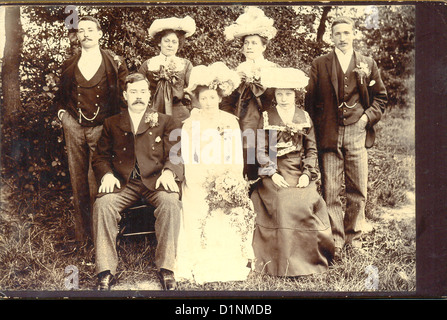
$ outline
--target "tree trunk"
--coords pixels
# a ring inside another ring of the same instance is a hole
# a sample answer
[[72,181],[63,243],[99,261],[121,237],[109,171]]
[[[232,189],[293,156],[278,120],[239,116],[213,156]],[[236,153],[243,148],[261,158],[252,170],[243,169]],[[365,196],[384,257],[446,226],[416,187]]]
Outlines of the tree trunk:
[[13,121],[14,113],[21,107],[20,90],[20,81],[19,70],[21,59],[21,53],[23,41],[23,32],[20,17],[20,6],[9,6],[5,8],[5,42],[4,55],[2,69],[2,82],[3,104],[2,110],[4,122],[9,122]]
[[325,6],[326,7],[323,7],[322,17],[321,15],[319,26],[317,32],[317,42],[322,42],[323,36],[325,32],[326,27],[325,22],[326,24],[328,14],[331,9],[331,6]]

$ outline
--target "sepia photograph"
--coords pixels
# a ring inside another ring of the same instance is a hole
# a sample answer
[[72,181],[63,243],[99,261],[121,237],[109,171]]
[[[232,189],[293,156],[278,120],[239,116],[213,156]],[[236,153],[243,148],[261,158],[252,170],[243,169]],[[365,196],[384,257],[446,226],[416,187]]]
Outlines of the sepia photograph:
[[[417,293],[416,144],[416,30],[416,5],[412,3],[367,2],[347,4],[327,1],[314,3],[246,2],[219,2],[54,3],[7,4],[0,6],[1,132],[0,234],[0,293],[4,297],[50,298],[137,297],[290,297],[373,296],[413,296]],[[252,305],[239,313],[268,312],[268,305]],[[179,305],[174,314],[211,312]],[[238,311],[231,305],[211,311],[230,314]]]

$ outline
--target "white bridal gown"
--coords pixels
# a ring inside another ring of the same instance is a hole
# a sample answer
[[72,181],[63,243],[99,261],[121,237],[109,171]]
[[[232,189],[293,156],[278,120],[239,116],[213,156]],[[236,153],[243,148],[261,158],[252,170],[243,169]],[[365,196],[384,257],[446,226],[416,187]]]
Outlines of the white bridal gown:
[[251,269],[248,265],[249,260],[253,259],[252,242],[252,231],[250,231],[244,240],[231,222],[230,216],[223,213],[221,209],[217,208],[208,215],[209,208],[206,199],[208,191],[204,185],[206,181],[215,177],[242,178],[243,173],[243,160],[240,128],[236,117],[226,112],[218,110],[212,119],[199,109],[194,109],[190,117],[184,123],[182,130],[182,156],[185,163],[185,180],[182,186],[182,221],[179,235],[177,257],[177,268],[174,275],[178,281],[187,280],[200,284],[208,282],[241,281],[246,279]]

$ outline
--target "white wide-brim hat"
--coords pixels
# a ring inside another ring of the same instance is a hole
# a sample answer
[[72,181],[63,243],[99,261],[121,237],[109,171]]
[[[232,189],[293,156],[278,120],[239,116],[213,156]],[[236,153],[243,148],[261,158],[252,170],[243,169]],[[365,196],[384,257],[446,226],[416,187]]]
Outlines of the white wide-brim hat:
[[208,66],[202,65],[195,66],[192,68],[189,80],[189,86],[185,90],[186,92],[191,93],[199,86],[205,86],[211,89],[221,89],[224,96],[231,94],[240,84],[241,80],[237,72],[229,68],[222,62],[216,62]]
[[154,37],[158,33],[164,30],[171,29],[177,31],[185,31],[185,37],[189,37],[195,33],[196,29],[196,25],[194,20],[189,15],[183,18],[179,18],[173,17],[161,19],[157,19],[153,22],[148,30],[149,36]]
[[284,68],[274,67],[272,68],[264,68],[261,70],[260,79],[262,85],[267,88],[288,89],[303,89],[307,86],[309,81],[309,77],[302,71],[298,69],[294,68]]
[[227,40],[232,40],[235,38],[239,38],[250,35],[257,35],[266,38],[270,40],[276,35],[277,29],[273,26],[274,20],[265,16],[264,12],[260,8],[254,7],[247,7],[244,13],[238,17],[238,19],[231,25],[225,28],[224,33]]

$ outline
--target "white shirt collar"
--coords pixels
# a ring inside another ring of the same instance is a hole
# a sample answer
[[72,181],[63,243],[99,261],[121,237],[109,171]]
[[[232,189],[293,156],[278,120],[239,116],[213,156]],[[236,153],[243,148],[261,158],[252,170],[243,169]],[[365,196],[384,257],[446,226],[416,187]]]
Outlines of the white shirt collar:
[[101,53],[100,48],[98,45],[95,49],[91,50],[88,51],[83,48],[81,50],[81,56],[84,57],[92,57],[94,56],[99,57],[97,56],[102,57]]
[[137,131],[142,118],[144,116],[145,112],[137,113],[133,112],[128,108],[129,115],[131,119],[133,127],[133,132],[136,133]]
[[345,58],[349,57],[350,58],[353,54],[353,50],[354,52],[353,48],[352,48],[345,53],[343,53],[340,49],[336,48],[335,47],[335,51],[338,57],[340,57],[340,56]]
[[346,71],[348,68],[352,57],[354,52],[352,48],[345,53],[343,53],[340,49],[336,48],[335,47],[335,52],[342,68],[343,72],[346,73]]

